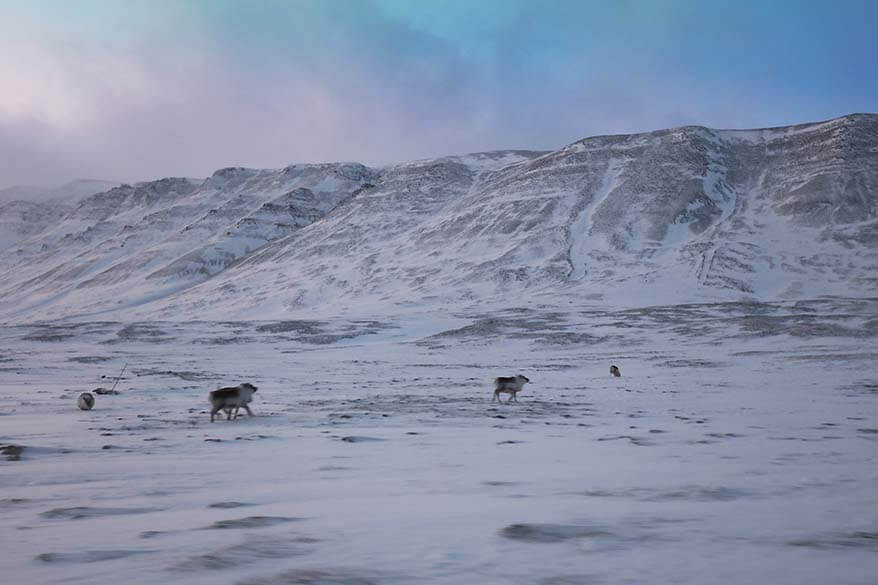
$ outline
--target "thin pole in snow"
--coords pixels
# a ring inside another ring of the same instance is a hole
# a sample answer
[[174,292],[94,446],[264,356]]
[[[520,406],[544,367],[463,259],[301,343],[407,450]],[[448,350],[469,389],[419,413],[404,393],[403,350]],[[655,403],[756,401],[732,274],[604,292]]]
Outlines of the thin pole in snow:
[[120,376],[117,376],[115,381],[111,390],[111,393],[115,390],[116,386],[121,378],[124,372],[127,367],[127,361],[123,366],[123,367],[119,375]]

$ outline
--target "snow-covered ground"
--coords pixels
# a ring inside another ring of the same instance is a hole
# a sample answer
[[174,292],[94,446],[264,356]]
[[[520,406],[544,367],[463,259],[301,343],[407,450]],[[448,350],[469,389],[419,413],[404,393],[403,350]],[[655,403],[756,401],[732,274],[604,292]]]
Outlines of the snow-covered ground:
[[[680,584],[867,585],[878,573],[878,300],[831,300],[770,303],[730,303],[619,309],[583,305],[506,308],[480,314],[446,311],[349,321],[73,323],[9,326],[0,331],[0,444],[24,446],[19,461],[0,457],[0,574],[4,583],[261,584]],[[247,380],[260,387],[252,405],[256,417],[209,423],[207,391]],[[532,380],[515,403],[491,404],[491,378],[520,372]],[[78,393],[111,383],[125,362],[128,366],[117,395],[98,395],[95,409],[81,412],[75,405]],[[622,378],[609,376],[610,363],[621,367]]]

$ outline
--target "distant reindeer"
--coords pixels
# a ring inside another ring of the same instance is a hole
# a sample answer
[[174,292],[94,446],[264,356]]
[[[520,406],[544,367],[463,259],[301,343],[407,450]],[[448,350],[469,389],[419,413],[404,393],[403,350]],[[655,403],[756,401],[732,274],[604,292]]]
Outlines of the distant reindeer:
[[493,395],[492,402],[495,401],[500,402],[499,393],[504,392],[510,394],[510,398],[506,401],[517,401],[517,393],[522,390],[523,386],[531,381],[528,378],[522,375],[517,375],[513,377],[497,377],[495,380],[495,389]]
[[93,408],[95,404],[95,399],[93,395],[88,392],[84,392],[79,395],[77,401],[78,407],[82,410],[89,410]]

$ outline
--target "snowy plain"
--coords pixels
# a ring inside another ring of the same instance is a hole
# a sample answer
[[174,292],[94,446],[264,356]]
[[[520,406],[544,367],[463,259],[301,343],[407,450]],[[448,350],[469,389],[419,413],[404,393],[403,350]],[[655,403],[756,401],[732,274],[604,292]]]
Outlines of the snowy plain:
[[[484,313],[434,310],[355,320],[198,322],[58,322],[4,327],[0,332],[0,445],[23,445],[20,461],[0,458],[0,572],[5,583],[270,584],[683,584],[871,584],[878,573],[878,300],[836,299],[793,302],[688,304],[625,309],[574,304],[497,308]],[[245,380],[257,384],[253,416],[209,423],[207,391]],[[522,373],[531,379],[516,403],[491,403],[492,377]],[[127,362],[118,395],[98,395],[93,411],[76,410],[79,392],[107,386]],[[610,363],[621,367],[622,378],[609,376]]]

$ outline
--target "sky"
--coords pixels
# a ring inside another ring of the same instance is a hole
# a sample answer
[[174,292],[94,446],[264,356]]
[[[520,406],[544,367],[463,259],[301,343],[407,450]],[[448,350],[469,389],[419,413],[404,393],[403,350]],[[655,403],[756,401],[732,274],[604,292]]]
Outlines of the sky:
[[52,185],[79,177],[131,182],[173,176],[203,177],[224,166],[279,167],[298,162],[355,161],[373,165],[497,149],[556,149],[587,136],[645,131],[690,124],[722,128],[752,128],[823,120],[854,112],[878,112],[878,2],[865,0],[353,0],[0,0],[0,188],[21,184]]

